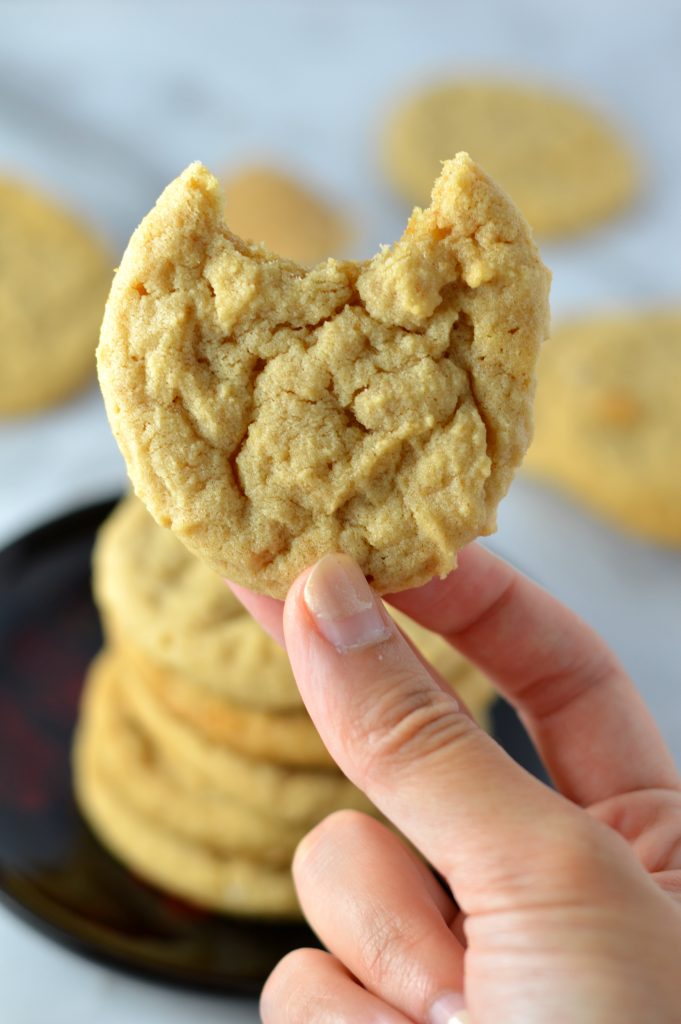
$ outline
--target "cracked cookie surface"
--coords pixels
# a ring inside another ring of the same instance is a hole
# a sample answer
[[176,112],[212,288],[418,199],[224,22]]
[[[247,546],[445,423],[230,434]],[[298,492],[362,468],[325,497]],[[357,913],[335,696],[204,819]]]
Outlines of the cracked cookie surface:
[[328,551],[341,550],[353,556],[380,593],[415,586],[454,568],[457,550],[475,537],[494,530],[496,510],[529,443],[536,358],[548,328],[548,273],[542,265],[528,227],[504,193],[463,153],[444,165],[428,210],[414,210],[402,239],[364,263],[328,261],[308,270],[241,241],[224,224],[217,181],[199,164],[192,165],[168,187],[131,239],[110,293],[98,351],[99,375],[109,417],[135,488],[153,515],[217,572],[256,590],[282,598],[297,574]]

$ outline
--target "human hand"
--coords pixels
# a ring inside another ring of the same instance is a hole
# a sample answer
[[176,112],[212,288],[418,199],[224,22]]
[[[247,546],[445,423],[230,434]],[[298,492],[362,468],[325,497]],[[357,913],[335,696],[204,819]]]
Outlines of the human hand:
[[469,717],[397,630],[355,564],[345,556],[329,556],[295,580],[285,604],[233,587],[246,606],[286,648],[307,709],[335,761],[450,884],[456,904],[412,851],[381,823],[353,811],[331,815],[302,841],[294,858],[294,876],[303,911],[329,952],[297,949],[277,966],[264,988],[260,1009],[264,1023],[453,1024],[465,1003],[474,1024],[678,1024],[681,1020],[681,780],[648,712],[613,654],[583,622],[509,566],[474,544],[461,554],[459,568],[450,577],[389,598],[395,606],[447,639],[488,674],[521,715],[559,791],[554,792],[521,769]]

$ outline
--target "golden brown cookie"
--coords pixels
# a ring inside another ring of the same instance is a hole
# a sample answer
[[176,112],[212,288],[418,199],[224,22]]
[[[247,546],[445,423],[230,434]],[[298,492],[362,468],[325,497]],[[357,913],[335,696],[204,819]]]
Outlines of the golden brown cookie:
[[681,310],[644,310],[567,322],[555,331],[542,356],[538,388],[536,433],[525,464],[528,471],[564,489],[615,525],[633,533],[666,544],[681,546],[681,406],[678,395],[681,376]]
[[424,203],[441,162],[460,149],[466,149],[507,192],[539,234],[557,236],[586,227],[621,208],[630,201],[637,187],[637,173],[632,153],[598,114],[576,101],[539,86],[480,79],[444,81],[404,99],[389,119],[385,136],[384,155],[385,170],[393,185],[411,203]]
[[234,704],[213,691],[172,670],[155,665],[147,655],[126,645],[124,649],[126,660],[134,665],[142,683],[152,691],[156,699],[167,706],[168,710],[203,738],[216,743],[222,743],[247,756],[294,768],[331,768],[334,764],[305,709],[279,712],[267,712]]
[[103,844],[124,863],[152,884],[205,908],[243,916],[296,918],[300,915],[290,870],[274,868],[242,857],[223,857],[209,846],[188,840],[139,812],[111,787],[107,779],[83,760],[83,744],[77,743],[74,752],[74,777],[77,800],[86,819]]
[[194,775],[200,775],[215,788],[230,798],[282,822],[311,825],[329,813],[347,807],[375,813],[369,801],[334,767],[326,769],[295,769],[244,755],[223,742],[214,742],[200,735],[182,718],[173,713],[165,701],[159,699],[138,674],[134,664],[123,657],[118,663],[117,685],[121,688],[126,707],[142,729],[165,755],[176,763],[178,772],[190,771]]
[[147,654],[150,659],[206,687],[240,707],[273,711],[300,710],[303,706],[285,654],[245,612],[224,581],[191,555],[170,531],[159,528],[140,501],[131,496],[120,503],[99,532],[93,560],[93,581],[96,600],[103,616],[105,629],[112,642],[129,645]]
[[187,839],[209,847],[222,856],[241,856],[277,867],[289,866],[296,846],[305,833],[305,825],[294,827],[254,810],[241,801],[230,798],[185,763],[178,764],[145,732],[127,706],[117,680],[126,663],[119,654],[105,651],[95,660],[88,673],[78,725],[81,764],[84,771],[99,774],[113,792],[146,818]]
[[243,168],[222,180],[226,211],[231,231],[241,237],[257,244],[262,244],[271,252],[306,265],[312,265],[330,256],[339,254],[348,238],[348,228],[342,217],[308,187],[303,185],[290,176],[274,168],[258,165]]
[[494,530],[497,504],[507,489],[529,441],[536,357],[548,327],[548,278],[525,222],[506,197],[464,153],[445,164],[427,211],[415,210],[402,239],[364,264],[330,260],[309,271],[242,242],[225,226],[217,181],[199,164],[192,165],[166,190],[131,239],[109,297],[98,352],[99,376],[110,420],[137,492],[160,524],[168,526],[215,571],[259,591],[283,598],[294,576],[325,553],[338,549],[352,555],[380,592],[417,585],[453,569],[457,550],[477,535]]
[[31,187],[17,181],[0,179],[0,415],[11,415],[36,411],[64,398],[85,384],[94,375],[94,355],[99,327],[113,268],[113,260],[94,234],[55,202]]

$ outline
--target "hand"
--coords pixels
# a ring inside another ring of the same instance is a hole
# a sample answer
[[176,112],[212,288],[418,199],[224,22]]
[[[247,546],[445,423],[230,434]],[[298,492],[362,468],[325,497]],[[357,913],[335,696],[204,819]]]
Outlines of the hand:
[[443,1024],[465,1019],[463,999],[474,1024],[678,1024],[681,1020],[681,780],[651,718],[616,658],[589,628],[539,588],[477,545],[461,553],[459,569],[448,578],[389,598],[395,606],[444,637],[484,670],[519,712],[546,763],[558,793],[532,778],[483,733],[407,643],[350,558],[328,556],[294,582],[285,604],[233,587],[246,606],[286,646],[306,707],[337,764],[448,881],[456,903],[420,860],[387,827],[368,817],[347,811],[330,816],[302,841],[294,858],[294,876],[303,911],[328,950],[296,950],[277,966],[263,990],[261,1009],[264,1024],[402,1024],[406,1021]]

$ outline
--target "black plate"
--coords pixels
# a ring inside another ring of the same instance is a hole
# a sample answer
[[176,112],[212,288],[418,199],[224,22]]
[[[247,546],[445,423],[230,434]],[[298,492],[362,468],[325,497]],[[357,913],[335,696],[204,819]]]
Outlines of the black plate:
[[[234,919],[208,914],[155,890],[130,873],[105,851],[79,816],[71,791],[69,754],[78,701],[86,667],[101,644],[100,626],[90,591],[90,558],[95,532],[115,503],[107,502],[70,514],[25,536],[0,553],[0,897],[7,906],[49,936],[81,953],[173,982],[227,991],[255,994],[277,961],[288,951],[301,945],[318,944],[306,926]],[[499,701],[495,711],[495,734],[514,757],[535,773],[542,772],[535,753],[511,709]]]

